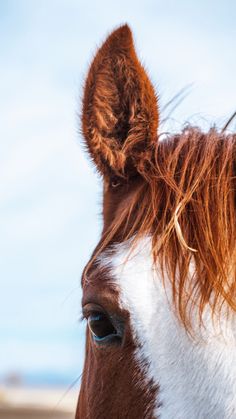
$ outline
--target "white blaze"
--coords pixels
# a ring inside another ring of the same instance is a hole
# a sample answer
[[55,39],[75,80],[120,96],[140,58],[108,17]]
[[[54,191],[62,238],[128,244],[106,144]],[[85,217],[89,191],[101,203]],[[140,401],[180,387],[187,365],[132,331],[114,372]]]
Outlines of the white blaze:
[[[130,243],[125,243],[115,246],[116,252],[111,256],[106,255],[102,261],[112,266],[113,277],[120,288],[120,303],[122,307],[129,311],[130,315],[132,331],[141,346],[136,355],[139,362],[148,360],[149,366],[146,372],[148,378],[152,378],[161,390],[157,396],[155,416],[162,419],[231,419],[236,418],[236,325],[235,318],[228,324],[222,319],[221,327],[224,332],[224,338],[218,328],[218,333],[212,323],[209,308],[205,315],[205,319],[207,328],[204,333],[205,339],[193,340],[189,337],[173,312],[167,298],[168,291],[164,290],[160,276],[152,266],[151,247],[150,239],[146,238],[139,242],[135,249],[130,254]],[[157,408],[160,402],[162,407]]]

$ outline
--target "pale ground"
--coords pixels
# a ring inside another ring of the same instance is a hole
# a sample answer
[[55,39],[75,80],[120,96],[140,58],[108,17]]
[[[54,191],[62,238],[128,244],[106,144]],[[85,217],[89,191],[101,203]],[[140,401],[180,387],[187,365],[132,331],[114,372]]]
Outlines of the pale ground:
[[77,399],[78,395],[78,391],[70,390],[66,393],[67,390],[63,389],[35,389],[20,387],[11,388],[5,387],[0,387],[0,419],[74,419]]

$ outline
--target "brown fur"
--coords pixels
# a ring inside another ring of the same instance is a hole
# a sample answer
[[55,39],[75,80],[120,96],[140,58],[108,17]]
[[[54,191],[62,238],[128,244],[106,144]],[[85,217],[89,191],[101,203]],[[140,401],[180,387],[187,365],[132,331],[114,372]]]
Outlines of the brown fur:
[[[96,276],[95,285],[91,285],[91,269],[98,255],[111,244],[133,238],[134,243],[145,235],[151,235],[154,265],[160,262],[163,272],[167,272],[172,288],[173,302],[176,312],[187,331],[191,331],[191,315],[193,306],[197,306],[201,323],[204,309],[207,304],[211,305],[213,314],[219,316],[223,306],[230,310],[236,311],[236,260],[235,256],[236,232],[235,189],[236,136],[217,132],[214,128],[205,134],[199,128],[189,127],[179,134],[166,137],[162,142],[157,138],[158,116],[156,98],[153,88],[135,53],[130,29],[126,25],[113,32],[98,52],[91,66],[85,88],[83,112],[83,130],[90,154],[104,178],[104,204],[103,208],[104,226],[102,237],[85,271],[85,278],[83,283],[84,297],[92,291],[92,299],[99,298],[106,289],[114,307],[118,303],[118,296],[115,302],[109,289],[111,278],[101,282],[101,273]],[[87,336],[87,353],[77,417],[141,418],[146,417],[140,406],[153,408],[150,397],[144,391],[142,374],[134,359],[135,343],[128,326],[126,338],[130,343],[122,353],[122,348],[115,354],[104,357]],[[129,387],[128,382],[132,381],[132,368],[136,370],[144,392],[138,394],[133,385]],[[112,414],[96,416],[95,411],[97,402],[110,407]],[[95,395],[99,367],[105,384],[99,396]],[[92,402],[95,409],[86,416],[81,416],[81,412],[89,409]],[[108,389],[112,379],[115,383],[115,393]],[[125,414],[118,413],[121,399]],[[190,262],[194,262],[195,271],[190,274]],[[128,392],[123,393],[120,387],[124,382]],[[136,399],[139,413],[132,403]],[[110,375],[108,369],[115,368]],[[109,396],[109,401],[103,401]]]
[[104,175],[112,175],[128,176],[146,161],[149,161],[156,142],[158,119],[157,104],[154,90],[142,66],[138,60],[134,48],[131,32],[127,24],[112,33],[97,53],[89,71],[85,87],[82,118],[83,132],[87,142],[88,149],[100,172]]
[[148,382],[144,375],[145,365],[143,365],[144,371],[143,371],[135,358],[134,354],[137,349],[137,345],[134,341],[130,327],[129,318],[129,313],[119,307],[118,303],[118,291],[112,281],[111,273],[108,268],[103,268],[94,263],[84,279],[83,292],[83,305],[91,302],[101,305],[106,312],[113,316],[122,318],[125,323],[125,327],[124,338],[121,345],[111,345],[107,347],[96,347],[89,332],[87,330],[86,349],[86,356],[76,419],[122,419],[124,418],[131,419],[141,418],[152,419],[156,389],[152,382]]

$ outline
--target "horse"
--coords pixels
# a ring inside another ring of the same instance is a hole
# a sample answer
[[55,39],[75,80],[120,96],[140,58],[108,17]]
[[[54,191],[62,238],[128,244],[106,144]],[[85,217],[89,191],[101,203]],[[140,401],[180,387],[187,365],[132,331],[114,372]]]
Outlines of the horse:
[[177,134],[161,135],[158,98],[147,72],[137,57],[132,34],[128,25],[123,25],[111,33],[97,52],[90,67],[85,83],[81,118],[85,146],[103,181],[103,228],[101,237],[82,275],[82,314],[87,323],[86,334],[86,352],[76,413],[76,419],[148,419],[152,418],[171,419],[236,419],[236,194],[236,135],[213,127],[206,132],[195,126],[187,125]]

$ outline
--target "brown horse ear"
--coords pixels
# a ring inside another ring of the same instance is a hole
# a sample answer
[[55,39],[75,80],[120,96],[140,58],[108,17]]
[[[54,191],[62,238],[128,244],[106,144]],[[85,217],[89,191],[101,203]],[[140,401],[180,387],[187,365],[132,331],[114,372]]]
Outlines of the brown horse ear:
[[150,158],[157,140],[158,113],[156,96],[152,85],[144,69],[140,63],[135,52],[131,30],[125,25],[113,32],[98,51],[90,67],[86,82],[83,103],[82,126],[88,149],[99,171],[106,177],[115,175],[128,177],[134,175],[137,171],[141,172],[144,165]]

